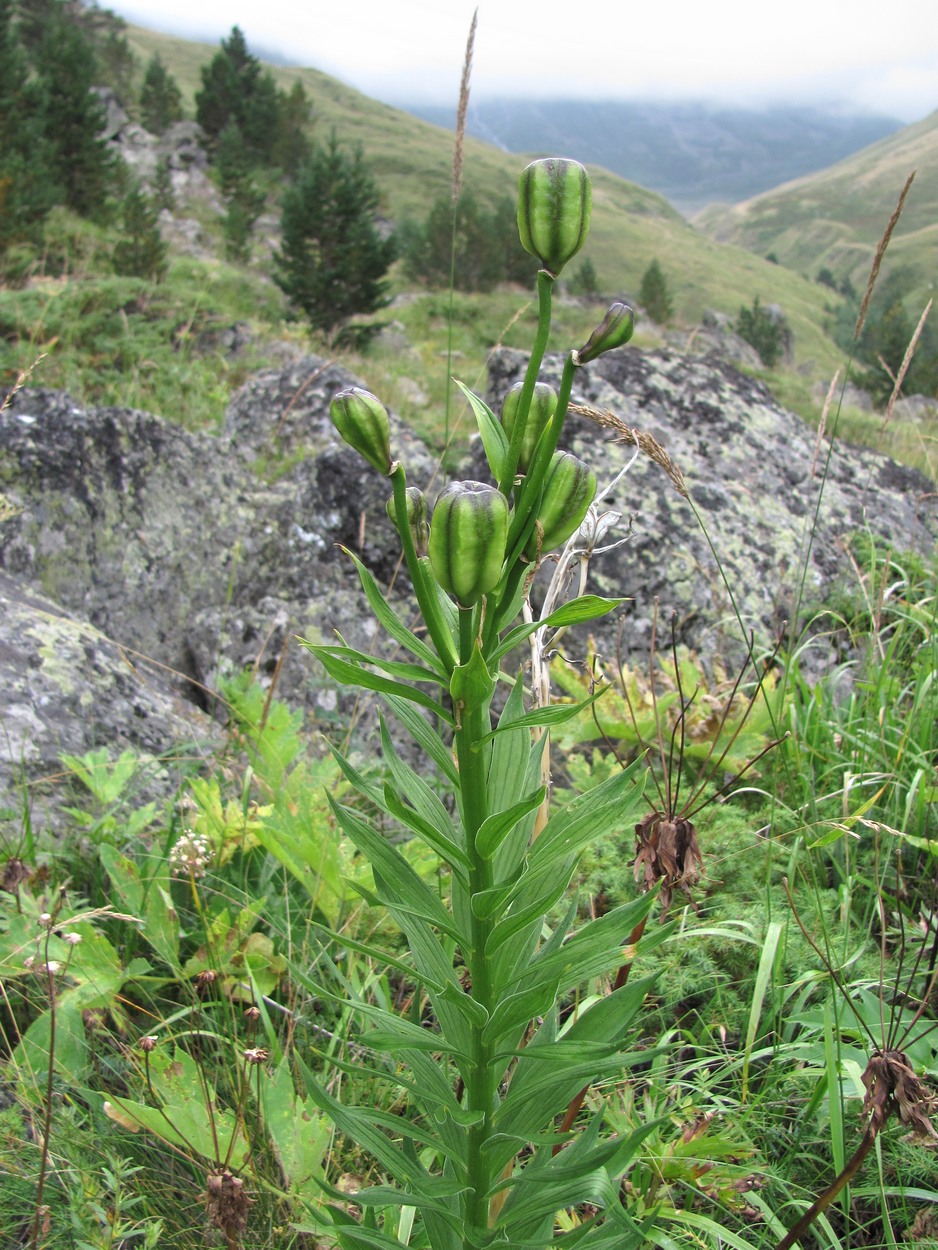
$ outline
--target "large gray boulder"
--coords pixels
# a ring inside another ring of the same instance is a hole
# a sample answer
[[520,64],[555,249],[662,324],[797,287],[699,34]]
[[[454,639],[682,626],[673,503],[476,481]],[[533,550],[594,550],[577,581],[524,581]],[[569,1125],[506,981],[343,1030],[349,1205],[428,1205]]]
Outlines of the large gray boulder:
[[[0,788],[15,807],[18,784],[33,786],[56,770],[58,754],[130,743],[159,755],[173,736],[212,735],[222,714],[214,697],[221,676],[249,667],[324,728],[351,708],[295,639],[331,640],[337,631],[354,647],[380,646],[344,546],[353,550],[406,609],[408,584],[398,569],[399,547],[385,512],[388,483],[339,441],[327,416],[330,397],[356,380],[333,364],[311,357],[257,374],[234,396],[218,434],[193,433],[151,414],[116,408],[84,409],[60,392],[23,390],[0,416],[0,492],[12,514],[0,522],[0,573],[4,598],[0,653],[8,695],[0,705]],[[677,613],[680,639],[707,656],[737,656],[748,628],[767,646],[787,618],[824,602],[855,575],[843,547],[852,533],[865,529],[900,548],[931,553],[937,537],[932,483],[880,455],[836,444],[830,456],[799,419],[781,409],[762,386],[718,359],[625,349],[579,372],[573,400],[653,437],[685,477],[707,533],[661,466],[641,453],[608,502],[631,524],[631,541],[594,561],[592,589],[631,597],[623,612],[626,647],[646,653],[656,597],[664,614]],[[583,414],[572,416],[566,443],[608,480],[635,450]],[[410,483],[435,492],[435,460],[408,430],[395,421],[393,453],[406,463]],[[520,353],[500,352],[491,363],[492,402],[519,376],[526,362]],[[615,647],[618,623],[609,619],[596,634],[607,655]],[[467,452],[466,476],[480,473],[476,452]],[[553,359],[544,374],[557,377],[562,362]]]
[[[721,356],[690,356],[671,351],[643,352],[628,348],[612,352],[577,373],[573,403],[614,416],[621,424],[650,434],[683,476],[698,516],[658,463],[642,452],[605,504],[621,512],[631,528],[631,541],[592,564],[593,588],[606,593],[632,596],[624,611],[626,645],[630,651],[647,652],[656,599],[664,622],[677,615],[679,639],[705,655],[738,659],[747,631],[755,632],[757,647],[771,645],[787,621],[796,629],[843,588],[857,591],[856,574],[844,548],[854,535],[866,532],[901,551],[933,554],[938,530],[934,482],[878,453],[837,442],[821,442],[801,419],[779,407],[762,383],[742,374]],[[564,432],[565,445],[595,467],[602,482],[610,482],[636,449],[590,417],[574,414]],[[495,355],[490,366],[490,400],[496,410],[506,390],[522,376],[527,357],[507,349]],[[562,361],[549,360],[542,377],[558,382]],[[611,623],[597,630],[606,648],[614,645]]]

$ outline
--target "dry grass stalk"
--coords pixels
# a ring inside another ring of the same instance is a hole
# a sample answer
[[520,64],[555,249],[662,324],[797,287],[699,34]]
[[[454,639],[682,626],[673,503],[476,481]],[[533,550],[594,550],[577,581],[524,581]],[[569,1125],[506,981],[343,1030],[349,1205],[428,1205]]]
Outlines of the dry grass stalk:
[[809,477],[813,479],[816,471],[820,450],[824,437],[827,419],[841,372],[837,370],[834,375],[825,400],[818,428]]
[[26,384],[29,380],[33,372],[37,367],[45,358],[47,353],[41,353],[27,369],[18,372],[18,376],[12,388],[5,396],[0,404],[0,413],[4,412],[10,405],[15,396]]
[[465,52],[457,111],[452,184],[452,200],[455,205],[459,197],[461,189],[466,119],[469,99],[471,70],[478,13],[477,8],[473,15]]
[[934,301],[930,299],[923,312],[906,350],[898,372],[895,378],[893,388],[887,406],[881,429],[881,433],[885,431],[893,415],[895,406],[920,336]]
[[860,337],[883,259],[894,229],[902,213],[907,196],[917,171],[913,170],[908,176],[900,194],[896,207],[877,246],[863,299],[854,332],[855,341]]
[[675,488],[682,497],[689,499],[689,494],[682,472],[672,461],[662,446],[647,432],[630,426],[609,409],[597,409],[590,406],[570,403],[569,411],[585,417],[603,428],[610,429],[615,432],[617,442],[637,447],[650,459],[662,468]]

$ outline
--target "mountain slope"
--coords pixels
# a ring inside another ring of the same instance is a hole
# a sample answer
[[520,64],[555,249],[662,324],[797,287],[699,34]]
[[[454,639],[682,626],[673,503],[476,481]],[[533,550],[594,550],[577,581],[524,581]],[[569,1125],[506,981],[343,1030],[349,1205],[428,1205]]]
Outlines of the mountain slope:
[[[743,200],[793,178],[823,167],[899,129],[900,123],[892,118],[851,114],[807,106],[777,106],[758,110],[693,102],[485,99],[469,104],[468,133],[509,151],[562,150],[574,142],[588,160],[664,195],[683,212],[693,212],[710,202]],[[436,124],[453,127],[453,109],[416,105],[411,111]]]
[[938,110],[919,123],[914,124],[823,171],[798,179],[733,207],[711,206],[698,216],[695,223],[717,241],[743,246],[763,256],[772,251],[782,264],[813,277],[821,266],[827,266],[840,281],[848,276],[858,288],[865,283],[871,259],[906,178],[912,170],[919,170],[887,254],[889,266],[907,265],[915,269],[917,295],[929,288],[938,267]]
[[[826,373],[839,362],[839,353],[822,330],[829,293],[741,248],[722,246],[698,232],[660,195],[593,166],[594,203],[592,232],[582,255],[593,259],[602,289],[608,294],[636,294],[644,271],[654,257],[662,264],[672,291],[678,320],[688,326],[696,325],[707,307],[732,315],[758,295],[764,304],[779,303],[793,326],[798,363],[812,360]],[[312,101],[316,136],[323,140],[334,130],[341,142],[359,144],[382,192],[382,210],[395,222],[408,215],[423,217],[435,197],[450,194],[453,134],[402,111],[380,103],[314,69],[269,66],[275,79],[284,88],[300,80]],[[470,137],[465,144],[464,182],[484,204],[516,193],[518,175],[528,157],[507,154]],[[144,61],[156,51],[177,78],[191,110],[199,82],[199,66],[208,62],[217,49],[130,26],[127,40]],[[588,154],[574,148],[561,154],[589,162]]]

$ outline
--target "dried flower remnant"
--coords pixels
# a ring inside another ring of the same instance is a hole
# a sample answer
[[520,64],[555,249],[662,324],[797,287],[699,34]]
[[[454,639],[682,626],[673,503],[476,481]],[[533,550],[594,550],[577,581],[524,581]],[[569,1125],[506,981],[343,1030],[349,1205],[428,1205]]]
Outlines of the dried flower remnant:
[[248,1211],[252,1203],[242,1180],[225,1167],[209,1172],[206,1183],[205,1204],[211,1225],[223,1233],[229,1250],[236,1250],[247,1227]]
[[897,1113],[900,1121],[910,1129],[914,1137],[928,1145],[938,1146],[938,1134],[931,1119],[938,1108],[938,1099],[917,1076],[904,1052],[897,1049],[876,1050],[861,1078],[867,1091],[864,1100],[864,1110],[870,1117],[870,1129],[874,1134],[879,1132],[891,1114]]
[[636,857],[634,865],[634,877],[647,889],[661,881],[660,901],[664,914],[670,907],[674,888],[678,887],[685,895],[695,911],[700,910],[690,891],[699,879],[702,860],[696,828],[692,821],[684,818],[668,819],[664,813],[656,810],[650,813],[636,824]]
[[264,1047],[247,1048],[243,1052],[243,1057],[248,1064],[254,1066],[260,1065],[266,1062],[269,1058],[270,1053],[268,1049]]

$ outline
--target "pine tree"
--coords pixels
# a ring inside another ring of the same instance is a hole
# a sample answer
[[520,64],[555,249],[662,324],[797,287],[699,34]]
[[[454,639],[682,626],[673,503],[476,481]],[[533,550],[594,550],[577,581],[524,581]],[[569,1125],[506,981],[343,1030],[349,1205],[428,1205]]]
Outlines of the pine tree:
[[768,368],[774,367],[783,355],[787,325],[782,318],[774,316],[770,311],[761,305],[759,298],[755,297],[751,308],[741,305],[736,324],[736,332],[756,350],[763,364]]
[[376,311],[387,303],[385,275],[397,252],[394,238],[383,238],[375,222],[379,193],[365,166],[360,149],[347,154],[333,135],[327,147],[316,147],[294,182],[283,194],[281,218],[282,246],[275,256],[274,279],[315,328],[332,339],[350,317]]
[[37,78],[42,95],[41,112],[42,133],[49,147],[51,175],[59,201],[83,216],[100,217],[106,212],[108,195],[113,189],[118,170],[117,159],[102,136],[106,119],[104,107],[93,89],[96,66],[92,45],[79,26],[58,15],[44,33],[37,60],[39,70]]
[[161,135],[174,123],[182,119],[183,115],[181,91],[175,79],[165,66],[158,54],[154,54],[147,65],[140,95],[140,106],[141,124],[152,134]]
[[112,256],[112,263],[116,274],[124,276],[134,276],[160,282],[165,275],[167,267],[167,246],[160,234],[157,210],[138,187],[134,187],[124,199],[121,212],[122,222],[122,237],[115,247]]
[[312,147],[308,131],[310,126],[312,111],[311,102],[302,83],[295,82],[289,92],[279,94],[279,109],[277,125],[277,136],[273,151],[273,163],[291,177],[310,156]]
[[205,132],[209,150],[215,152],[223,130],[231,123],[237,124],[244,138],[246,151],[256,164],[271,164],[276,143],[281,106],[280,96],[270,72],[262,72],[260,61],[249,52],[243,32],[236,25],[227,40],[222,40],[220,50],[208,65],[201,68],[202,88],[196,95],[196,119]]
[[214,170],[216,179],[226,206],[226,214],[223,225],[225,241],[225,252],[228,259],[243,263],[250,257],[250,238],[253,227],[264,206],[266,196],[257,186],[252,176],[243,134],[235,122],[231,121],[222,132],[218,145]]
[[39,81],[30,76],[19,29],[15,23],[13,0],[0,0],[0,256],[16,244],[32,244],[38,242],[45,217],[55,201],[49,167],[50,151],[42,133],[41,116],[43,105]]
[[639,292],[639,302],[652,320],[658,324],[663,325],[669,321],[673,313],[673,305],[665,276],[657,260],[653,259],[643,275]]

